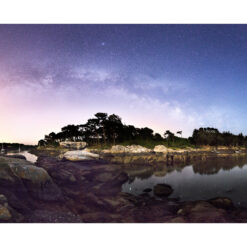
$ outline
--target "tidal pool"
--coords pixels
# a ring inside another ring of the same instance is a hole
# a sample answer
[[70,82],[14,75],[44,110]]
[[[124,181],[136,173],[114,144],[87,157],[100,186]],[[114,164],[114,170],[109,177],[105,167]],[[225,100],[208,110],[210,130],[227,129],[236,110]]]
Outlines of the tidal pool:
[[204,200],[210,199],[216,197],[227,197],[231,199],[235,205],[247,207],[247,159],[245,155],[244,157],[218,158],[208,161],[200,162],[195,164],[179,165],[172,167],[162,166],[164,167],[139,167],[135,169],[128,169],[129,179],[122,187],[122,191],[135,195],[139,195],[143,194],[144,189],[152,189],[152,191],[148,192],[147,194],[152,197],[157,197],[153,194],[153,189],[156,184],[165,183],[171,185],[174,191],[168,198],[177,198],[181,201]]
[[18,151],[16,152],[8,152],[7,155],[18,155],[16,154],[21,155],[23,155],[26,159],[28,161],[32,163],[35,163],[37,161],[38,157],[36,155],[32,154],[27,151],[23,151],[19,152]]

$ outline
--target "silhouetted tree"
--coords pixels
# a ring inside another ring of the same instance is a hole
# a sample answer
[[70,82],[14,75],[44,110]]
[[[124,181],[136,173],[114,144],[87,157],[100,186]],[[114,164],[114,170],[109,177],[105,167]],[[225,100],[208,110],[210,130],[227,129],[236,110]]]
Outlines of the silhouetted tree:
[[112,140],[112,141],[115,146],[116,140],[121,134],[123,129],[123,125],[120,117],[114,114],[113,114],[109,116],[106,122],[106,126],[105,127],[108,139]]
[[107,113],[99,113],[95,114],[95,115],[98,121],[97,124],[98,134],[99,134],[101,138],[103,138],[105,144],[106,142],[106,136],[105,127],[107,119]]
[[[85,124],[75,125],[68,125],[62,128],[60,132],[56,133],[52,132],[48,135],[45,135],[44,139],[38,142],[39,146],[52,145],[58,145],[59,142],[68,140],[73,141],[85,141],[91,144],[98,144],[105,143],[114,144],[124,142],[126,141],[134,143],[138,142],[142,143],[143,141],[146,143],[150,142],[155,143],[164,143],[164,140],[160,134],[156,133],[154,134],[153,130],[147,127],[141,128],[137,128],[132,125],[127,125],[123,124],[121,119],[118,115],[114,114],[109,115],[106,113],[99,112],[94,115],[96,117],[88,119]],[[194,129],[192,137],[182,139],[182,130],[175,132],[181,136],[181,137],[175,136],[175,134],[168,130],[163,134],[168,145],[180,145],[180,146],[192,144],[197,146],[200,145],[207,145],[216,146],[220,145],[229,146],[247,146],[247,136],[243,136],[243,134],[235,135],[229,132],[219,132],[219,130],[211,127]]]
[[165,134],[164,132],[164,137],[166,138],[168,145],[172,142],[173,144],[175,137],[174,132],[173,134],[170,130],[166,130]]

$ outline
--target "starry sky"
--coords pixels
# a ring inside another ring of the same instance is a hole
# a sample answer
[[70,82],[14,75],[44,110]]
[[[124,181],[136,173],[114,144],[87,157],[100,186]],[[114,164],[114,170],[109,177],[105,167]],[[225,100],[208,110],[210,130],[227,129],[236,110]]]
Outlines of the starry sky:
[[168,129],[174,132],[182,129],[184,137],[190,136],[194,128],[205,127],[215,127],[222,131],[247,134],[247,110],[246,106],[247,78],[247,25],[0,25],[0,142],[19,142],[29,144],[34,144],[45,135],[53,131],[57,132],[64,126],[68,124],[81,124],[98,112],[114,113],[122,117],[123,123],[142,127],[147,126],[162,134]]

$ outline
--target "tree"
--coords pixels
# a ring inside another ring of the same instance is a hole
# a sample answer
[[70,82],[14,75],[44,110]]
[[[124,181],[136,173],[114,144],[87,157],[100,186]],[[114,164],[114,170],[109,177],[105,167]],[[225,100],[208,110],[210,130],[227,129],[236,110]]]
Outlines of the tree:
[[163,140],[162,136],[158,133],[155,133],[154,138],[155,141],[162,141]]
[[39,140],[38,145],[38,146],[42,147],[46,145],[46,144],[45,140]]
[[180,134],[182,139],[182,131],[177,131],[177,134]]
[[165,134],[164,132],[164,137],[166,138],[168,146],[171,141],[173,144],[175,137],[174,132],[173,134],[170,130],[166,130]]
[[104,143],[106,144],[106,134],[105,127],[107,119],[107,115],[108,117],[107,113],[96,113],[95,116],[97,118],[98,122],[97,121],[98,132],[100,136],[104,139]]
[[100,138],[99,134],[98,129],[99,120],[97,119],[88,119],[87,123],[84,125],[85,131],[87,133],[85,133],[88,139],[86,139],[90,142],[94,142],[94,140],[97,140],[97,143],[99,143],[99,136]]
[[72,141],[76,141],[80,138],[78,137],[82,134],[79,131],[79,126],[77,125],[68,125],[62,128],[63,136],[66,137],[64,138]]
[[111,139],[113,141],[113,145],[115,145],[116,141],[116,140],[121,134],[123,129],[123,125],[120,117],[114,114],[113,114],[109,116],[107,121],[106,122],[106,131],[108,139]]
[[[95,117],[87,120],[86,124],[74,125],[68,125],[62,128],[60,132],[56,133],[52,132],[44,137],[44,139],[38,142],[38,146],[53,146],[58,145],[59,142],[68,140],[73,141],[86,141],[89,145],[97,142],[97,144],[104,143],[114,144],[124,142],[135,143],[140,142],[140,143],[152,141],[162,141],[164,140],[160,134],[156,133],[154,134],[153,130],[147,127],[141,128],[137,128],[132,125],[127,125],[123,124],[121,119],[118,115],[114,114],[109,115],[106,113],[99,112],[94,115]],[[166,130],[164,134],[165,139],[168,145],[186,146],[190,144],[199,145],[205,145],[216,146],[220,145],[229,146],[247,146],[247,136],[245,136],[241,133],[237,135],[227,132],[220,132],[218,129],[210,127],[202,127],[204,128],[194,129],[192,136],[188,138],[182,138],[182,131],[178,131],[175,133],[181,135],[181,137],[176,136],[170,130]]]
[[149,128],[145,127],[146,128],[141,128],[139,131],[139,137],[142,139],[146,140],[151,139],[153,139],[153,130]]

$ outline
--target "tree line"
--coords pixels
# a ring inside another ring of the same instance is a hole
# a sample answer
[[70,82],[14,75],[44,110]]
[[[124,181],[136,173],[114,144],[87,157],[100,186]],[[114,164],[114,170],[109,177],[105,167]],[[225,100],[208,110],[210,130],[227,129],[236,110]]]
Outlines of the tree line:
[[187,138],[183,138],[181,129],[174,134],[169,129],[164,132],[163,136],[158,133],[156,133],[151,129],[147,127],[142,128],[138,128],[132,125],[127,125],[122,123],[122,119],[118,115],[114,114],[109,115],[106,113],[96,113],[93,118],[88,119],[85,124],[75,125],[68,125],[62,128],[60,132],[56,133],[52,132],[49,134],[43,139],[38,142],[38,146],[55,146],[59,145],[59,142],[66,141],[84,141],[91,145],[104,145],[127,144],[137,144],[147,146],[152,146],[160,144],[177,147],[188,146],[192,145],[195,146],[206,145],[215,146],[219,145],[230,146],[247,146],[247,137],[242,134],[237,135],[227,132],[220,133],[216,128],[203,128],[195,129],[191,137]]
[[210,127],[206,128],[202,128],[196,129],[193,132],[192,137],[189,138],[189,141],[193,144],[197,146],[203,145],[218,146],[247,146],[247,136],[243,136],[242,132],[241,134],[235,135],[229,132],[223,132],[221,133],[218,129],[214,128],[208,128]]

